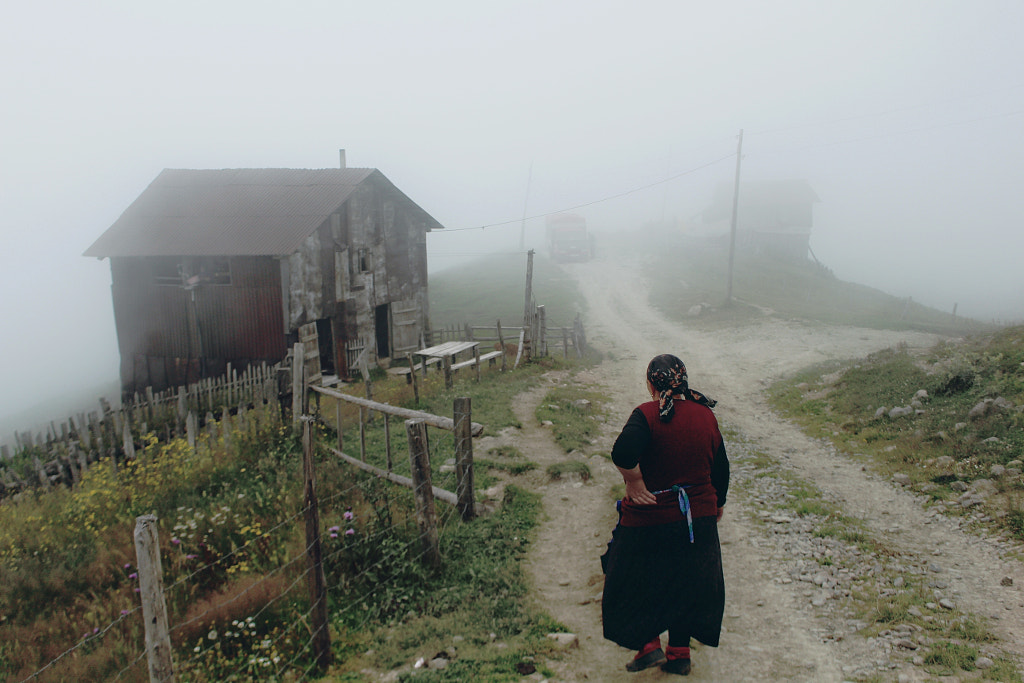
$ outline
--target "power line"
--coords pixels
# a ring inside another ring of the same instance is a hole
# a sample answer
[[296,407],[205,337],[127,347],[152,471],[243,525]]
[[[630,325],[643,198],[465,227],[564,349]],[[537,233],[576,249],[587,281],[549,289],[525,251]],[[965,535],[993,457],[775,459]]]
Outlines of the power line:
[[580,204],[522,218],[487,224],[479,226],[466,228],[444,229],[436,234],[450,233],[471,230],[483,230],[487,228],[499,227],[519,223],[525,220],[530,220],[543,217],[552,214],[572,211],[626,196],[664,184],[714,165],[733,157],[734,152],[715,160],[688,170],[648,184],[591,201]]

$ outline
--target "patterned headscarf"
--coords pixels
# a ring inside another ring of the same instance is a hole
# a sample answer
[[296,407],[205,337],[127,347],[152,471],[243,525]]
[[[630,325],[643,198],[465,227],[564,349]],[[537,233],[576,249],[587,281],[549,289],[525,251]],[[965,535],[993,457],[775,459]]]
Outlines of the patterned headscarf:
[[663,354],[651,359],[647,371],[647,378],[658,393],[659,411],[659,417],[662,422],[668,422],[672,417],[674,410],[674,398],[678,397],[684,400],[691,400],[713,409],[717,402],[699,392],[689,389],[686,367],[680,359],[670,354]]

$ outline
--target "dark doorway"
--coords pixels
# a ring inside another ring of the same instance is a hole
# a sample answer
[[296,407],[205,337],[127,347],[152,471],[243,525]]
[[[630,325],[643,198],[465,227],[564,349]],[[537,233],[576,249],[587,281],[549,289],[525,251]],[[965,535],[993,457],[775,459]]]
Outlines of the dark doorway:
[[375,327],[377,358],[390,358],[389,335],[389,306],[386,304],[375,307]]
[[316,320],[316,325],[320,359],[320,367],[322,375],[337,375],[334,360],[334,347],[331,320],[326,318]]

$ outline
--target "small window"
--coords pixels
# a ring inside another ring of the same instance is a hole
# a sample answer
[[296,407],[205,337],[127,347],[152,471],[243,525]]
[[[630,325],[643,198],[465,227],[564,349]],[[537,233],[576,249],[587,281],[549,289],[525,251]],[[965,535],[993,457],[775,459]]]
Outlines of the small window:
[[366,248],[360,248],[358,251],[358,270],[361,272],[369,272],[371,269],[371,260],[369,250]]
[[230,261],[228,257],[201,257],[196,263],[198,274],[202,283],[216,285],[231,285]]
[[152,259],[154,279],[155,284],[160,285],[182,286],[182,262],[180,257],[156,257]]

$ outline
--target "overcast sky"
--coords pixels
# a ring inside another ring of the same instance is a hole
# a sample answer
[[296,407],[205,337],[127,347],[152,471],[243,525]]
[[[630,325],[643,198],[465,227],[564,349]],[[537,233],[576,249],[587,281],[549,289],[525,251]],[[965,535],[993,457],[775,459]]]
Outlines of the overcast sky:
[[[840,276],[945,309],[985,318],[1024,319],[1024,191],[1024,40],[1024,3],[1015,1],[699,2],[386,2],[54,2],[4,2],[0,17],[0,218],[4,239],[0,416],[74,386],[116,378],[118,358],[109,287],[109,263],[80,256],[164,168],[337,167],[339,147],[347,149],[349,166],[376,167],[451,231],[428,236],[432,269],[481,250],[516,250],[520,219],[599,200],[677,176],[673,181],[580,209],[597,229],[627,229],[665,217],[685,219],[701,209],[715,183],[732,180],[737,133],[744,129],[744,179],[805,178],[819,195],[811,244],[817,256]],[[486,230],[457,230],[512,221]]]

